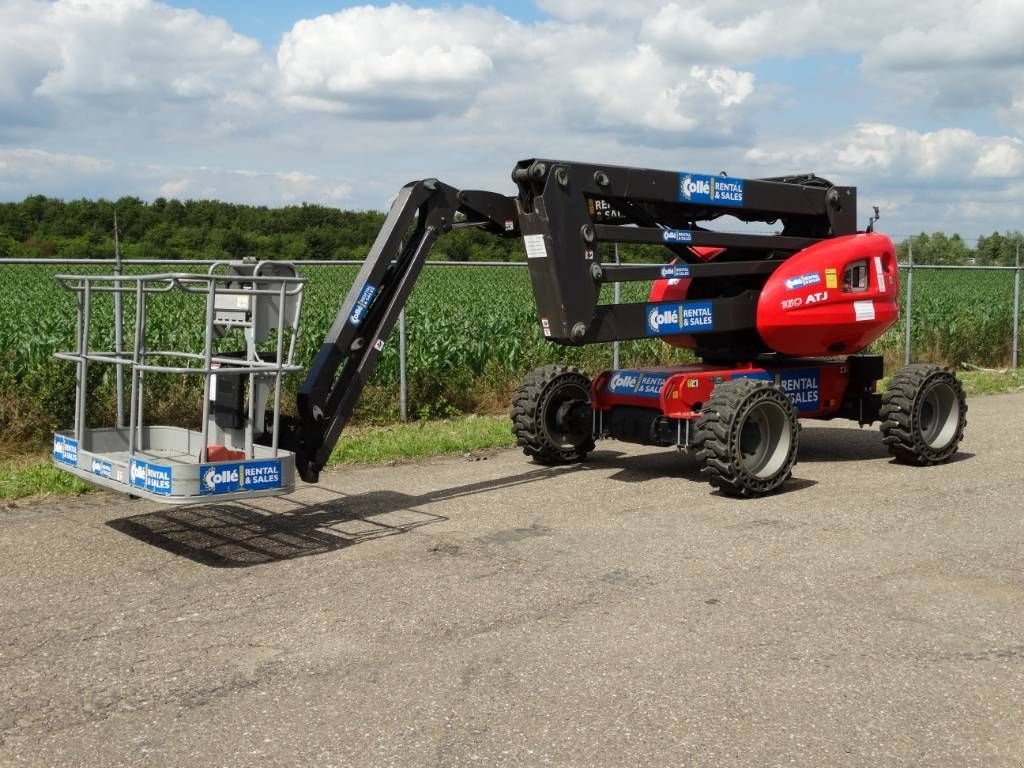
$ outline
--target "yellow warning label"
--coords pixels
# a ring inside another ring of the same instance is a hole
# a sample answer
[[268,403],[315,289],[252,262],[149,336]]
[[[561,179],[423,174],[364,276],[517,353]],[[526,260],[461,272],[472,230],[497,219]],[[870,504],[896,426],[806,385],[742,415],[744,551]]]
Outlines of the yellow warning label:
[[837,275],[837,270],[834,268],[829,268],[825,270],[825,276],[826,288],[830,289],[834,289],[838,288]]

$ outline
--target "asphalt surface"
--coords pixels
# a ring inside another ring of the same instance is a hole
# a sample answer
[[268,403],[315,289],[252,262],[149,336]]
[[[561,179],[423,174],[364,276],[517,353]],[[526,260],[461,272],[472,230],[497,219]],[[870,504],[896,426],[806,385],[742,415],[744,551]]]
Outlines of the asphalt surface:
[[515,452],[337,472],[286,499],[176,510],[104,494],[0,509],[0,765],[191,766],[1022,766],[1024,760],[1024,393],[972,399],[967,438],[954,462],[931,469],[906,468],[889,462],[876,430],[812,424],[801,435],[800,462],[786,492],[761,500],[737,501],[711,494],[686,456],[609,442],[582,468],[544,469]]

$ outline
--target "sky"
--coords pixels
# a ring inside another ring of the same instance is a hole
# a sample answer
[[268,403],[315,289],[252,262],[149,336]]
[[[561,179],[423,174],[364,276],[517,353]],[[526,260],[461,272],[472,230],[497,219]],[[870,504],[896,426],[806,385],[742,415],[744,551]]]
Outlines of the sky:
[[0,200],[18,200],[35,193],[63,197],[211,198],[276,206],[306,202],[355,209],[384,209],[404,182],[434,176],[455,186],[515,193],[509,175],[517,160],[542,157],[748,177],[808,172],[858,187],[862,226],[873,204],[881,207],[880,228],[897,235],[940,230],[969,237],[1024,227],[1024,0],[774,0],[545,0],[467,4],[426,2],[386,3],[148,0],[0,0]]

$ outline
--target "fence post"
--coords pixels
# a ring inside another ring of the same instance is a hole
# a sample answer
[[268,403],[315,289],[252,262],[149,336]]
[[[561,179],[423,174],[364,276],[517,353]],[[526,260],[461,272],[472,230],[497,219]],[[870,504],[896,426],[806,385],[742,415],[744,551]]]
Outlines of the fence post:
[[[121,280],[116,280],[114,284],[114,315],[115,355],[120,361],[123,351],[123,311],[121,290],[122,286]],[[116,425],[119,429],[125,427],[124,412],[124,385],[123,366],[119,364],[115,366]],[[114,227],[115,253],[114,275],[120,276],[123,272],[122,260],[119,245],[119,236],[116,207],[114,213]]]
[[914,262],[913,258],[912,237],[908,239],[908,253],[909,259],[907,281],[905,297],[905,346],[904,365],[910,365],[912,354],[911,343],[912,345],[912,306]]
[[[620,341],[613,341],[612,358],[612,370],[618,370],[620,361]],[[619,304],[621,299],[621,283],[616,281],[613,285],[613,299],[615,304]],[[616,266],[620,264],[619,244],[616,242],[614,245],[614,257]]]
[[1021,268],[1020,253],[1020,242],[1018,241],[1016,247],[1016,252],[1014,278],[1014,297],[1013,320],[1012,351],[1012,365],[1014,369],[1018,369],[1019,359],[1019,342],[1020,308]]
[[399,359],[400,391],[400,418],[402,422],[408,421],[407,400],[406,354],[406,331],[405,310],[401,309],[399,316]]

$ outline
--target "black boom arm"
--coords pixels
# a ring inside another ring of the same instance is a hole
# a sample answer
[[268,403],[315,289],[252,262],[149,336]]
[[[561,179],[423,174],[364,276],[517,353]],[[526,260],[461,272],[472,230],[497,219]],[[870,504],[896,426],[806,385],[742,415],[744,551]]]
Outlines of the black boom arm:
[[457,227],[480,227],[500,236],[519,236],[514,198],[484,191],[459,191],[434,179],[413,182],[402,188],[320,348],[297,397],[298,418],[287,422],[283,444],[296,453],[296,465],[303,480],[315,483],[376,366],[377,361],[429,253],[438,236]]

